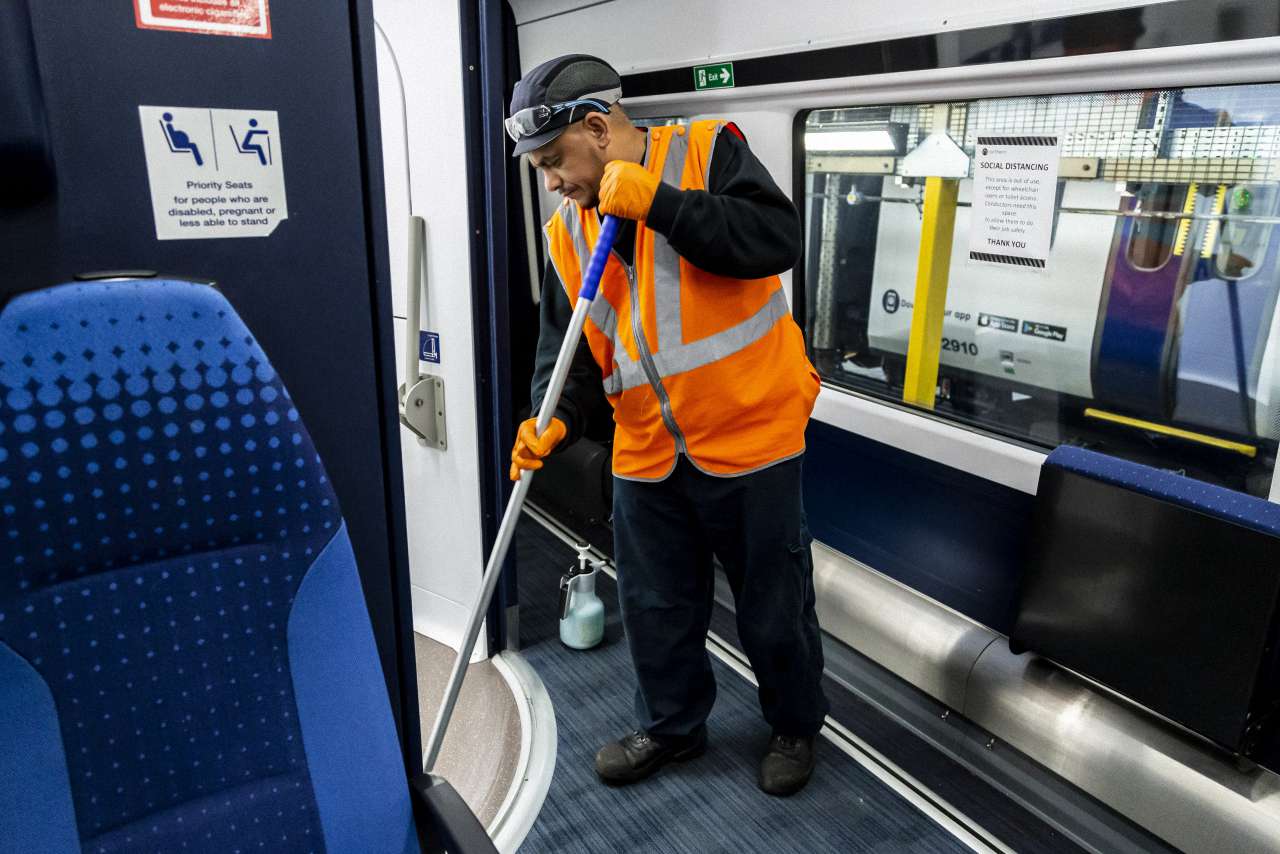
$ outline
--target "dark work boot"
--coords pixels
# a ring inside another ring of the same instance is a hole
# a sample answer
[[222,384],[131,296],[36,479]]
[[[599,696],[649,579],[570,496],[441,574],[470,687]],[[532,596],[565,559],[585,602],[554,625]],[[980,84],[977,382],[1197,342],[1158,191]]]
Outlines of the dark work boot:
[[801,790],[809,780],[815,765],[814,737],[787,736],[774,734],[769,743],[767,751],[761,763],[759,775],[759,786],[765,793],[781,797],[789,796]]
[[610,785],[623,785],[641,780],[651,775],[668,762],[681,762],[701,756],[706,747],[706,729],[703,725],[693,735],[681,738],[654,736],[639,730],[629,733],[617,741],[611,742],[600,749],[595,758],[596,771],[601,780]]

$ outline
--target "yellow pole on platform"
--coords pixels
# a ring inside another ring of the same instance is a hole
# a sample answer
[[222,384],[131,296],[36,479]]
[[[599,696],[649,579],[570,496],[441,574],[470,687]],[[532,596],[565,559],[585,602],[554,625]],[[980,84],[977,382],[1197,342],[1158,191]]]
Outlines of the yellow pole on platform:
[[903,395],[904,402],[931,409],[935,402],[943,326],[959,184],[959,179],[927,176],[922,214],[923,222]]

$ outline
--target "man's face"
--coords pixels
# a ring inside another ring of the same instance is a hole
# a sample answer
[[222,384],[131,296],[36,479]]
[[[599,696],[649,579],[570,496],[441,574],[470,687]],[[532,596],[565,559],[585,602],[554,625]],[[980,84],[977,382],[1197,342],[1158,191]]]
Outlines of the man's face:
[[580,121],[572,125],[556,139],[530,153],[530,163],[541,171],[547,192],[559,192],[564,197],[574,200],[584,209],[594,208],[598,203],[598,192],[606,161],[597,136],[589,132],[584,122]]

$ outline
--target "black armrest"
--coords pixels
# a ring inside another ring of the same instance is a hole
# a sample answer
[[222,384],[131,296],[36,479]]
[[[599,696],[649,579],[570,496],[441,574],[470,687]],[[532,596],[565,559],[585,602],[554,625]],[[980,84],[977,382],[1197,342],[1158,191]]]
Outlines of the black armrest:
[[434,854],[446,851],[450,854],[497,854],[497,849],[476,816],[447,781],[435,775],[424,774],[411,779],[412,803],[423,854]]

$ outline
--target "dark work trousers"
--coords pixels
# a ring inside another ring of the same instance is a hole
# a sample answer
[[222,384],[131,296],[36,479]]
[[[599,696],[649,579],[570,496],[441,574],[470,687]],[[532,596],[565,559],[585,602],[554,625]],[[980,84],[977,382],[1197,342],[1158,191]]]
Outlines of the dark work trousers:
[[801,457],[738,478],[707,475],[681,456],[672,474],[661,482],[636,482],[615,478],[613,503],[615,548],[622,616],[638,682],[635,711],[640,727],[656,735],[687,736],[704,723],[714,703],[717,690],[705,641],[713,606],[714,556],[723,565],[735,598],[739,636],[759,682],[759,698],[765,720],[781,735],[808,736],[817,733],[829,708],[821,686],[823,657],[815,608],[812,557],[801,497]]

